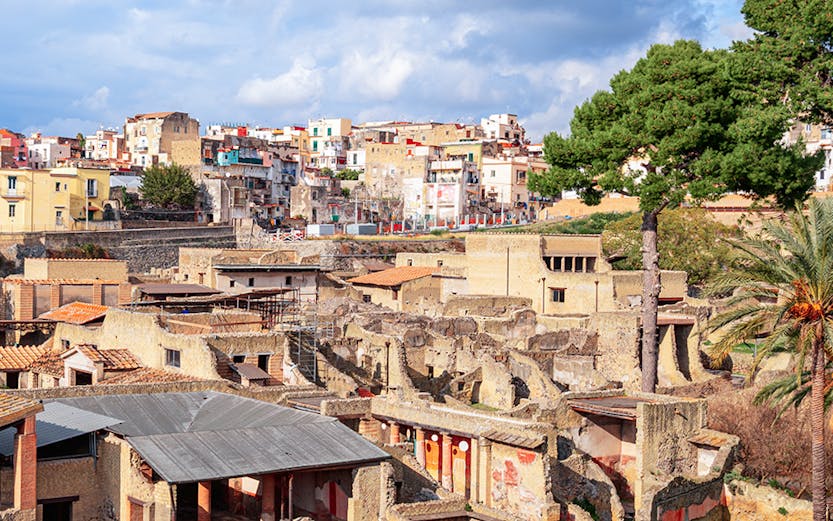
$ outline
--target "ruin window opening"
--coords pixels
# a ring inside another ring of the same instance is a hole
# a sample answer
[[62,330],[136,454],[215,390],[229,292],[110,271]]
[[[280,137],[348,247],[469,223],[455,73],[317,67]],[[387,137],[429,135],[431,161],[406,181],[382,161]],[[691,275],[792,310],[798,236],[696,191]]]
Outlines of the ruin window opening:
[[165,365],[167,366],[179,368],[181,363],[180,351],[173,349],[165,348]]
[[434,378],[434,367],[432,366],[426,366],[427,370],[427,374],[428,378]]
[[371,296],[369,295],[363,295],[362,298],[363,302],[367,303],[371,303]]
[[87,372],[73,370],[73,384],[77,386],[88,385],[92,385],[93,383],[92,374]]
[[268,373],[269,360],[270,356],[269,354],[261,354],[259,355],[258,356],[258,360],[257,364],[260,369]]
[[253,277],[249,277],[248,280],[248,285],[249,287],[253,287],[255,284],[255,278]]
[[238,363],[244,363],[245,359],[245,355],[234,355],[232,358],[233,362],[237,364]]
[[286,276],[285,281],[285,285],[287,286],[291,286],[292,284],[292,276]]
[[564,257],[564,264],[563,271],[568,272],[572,272],[573,270],[573,258],[571,257]]
[[584,258],[582,257],[577,257],[575,260],[575,271],[578,272],[583,272],[584,270]]

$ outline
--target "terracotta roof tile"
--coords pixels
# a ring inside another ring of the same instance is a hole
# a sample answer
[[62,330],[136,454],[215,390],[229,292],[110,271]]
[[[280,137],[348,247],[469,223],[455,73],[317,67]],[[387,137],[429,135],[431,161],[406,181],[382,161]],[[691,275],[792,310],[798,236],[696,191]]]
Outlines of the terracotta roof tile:
[[0,370],[25,370],[29,368],[32,363],[44,353],[46,352],[46,348],[39,346],[14,346],[12,347],[4,347],[0,348]]
[[127,370],[140,368],[141,365],[134,355],[127,349],[99,349],[93,345],[83,344],[76,346],[78,351],[95,363],[104,363],[104,369],[115,370]]
[[41,315],[37,318],[54,320],[60,322],[82,325],[103,318],[109,308],[107,306],[77,302],[73,302],[62,306]]
[[377,272],[350,279],[346,281],[355,284],[382,286],[389,286],[389,287],[401,285],[402,283],[432,275],[438,271],[438,268],[432,267],[423,267],[403,266]]
[[135,119],[147,119],[164,118],[171,115],[176,112],[159,112],[139,114],[135,115]]
[[156,383],[161,382],[184,382],[199,381],[200,379],[192,376],[150,368],[143,367],[133,370],[125,371],[109,376],[99,384],[109,385],[122,384]]
[[7,393],[0,393],[0,427],[16,421],[43,410],[43,405],[37,401],[27,399]]
[[59,378],[64,375],[64,364],[61,355],[63,351],[48,350],[36,359],[30,364],[29,370],[34,373],[43,374]]

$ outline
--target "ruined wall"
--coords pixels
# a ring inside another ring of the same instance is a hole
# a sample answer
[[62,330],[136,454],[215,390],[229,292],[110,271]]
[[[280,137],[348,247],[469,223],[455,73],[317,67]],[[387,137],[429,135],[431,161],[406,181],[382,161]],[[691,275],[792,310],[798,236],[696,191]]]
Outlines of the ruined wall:
[[491,482],[490,507],[508,511],[524,519],[533,520],[544,519],[553,502],[548,498],[547,482],[548,466],[545,462],[547,456],[534,451],[493,442],[491,446]]
[[530,307],[532,303],[531,299],[524,297],[506,297],[486,295],[457,295],[448,299],[442,311],[442,316],[465,316],[470,315],[488,317],[495,317],[506,316],[518,309]]
[[639,511],[643,484],[658,472],[667,475],[697,475],[697,451],[695,446],[688,442],[688,438],[706,427],[706,400],[676,398],[672,401],[657,401],[656,395],[645,395],[655,403],[641,402],[637,404],[636,440],[637,448],[636,460],[637,478],[635,490],[635,506]]
[[[102,326],[97,329],[93,329],[61,323],[56,327],[55,338],[70,340],[71,345],[82,343],[92,343],[103,349],[114,348],[127,348],[139,359],[143,366],[206,379],[219,379],[215,359],[208,344],[201,336],[169,333],[161,327],[155,315],[114,309],[110,309]],[[180,368],[165,365],[165,348],[180,351]]]
[[427,253],[418,253],[405,252],[396,254],[395,267],[407,266],[430,267],[447,267],[456,268],[464,270],[468,267],[468,262],[465,253],[449,252]]
[[405,312],[435,316],[439,314],[442,308],[441,297],[443,281],[437,277],[430,276],[402,283],[399,296],[400,300],[400,309]]
[[[734,480],[727,484],[724,490],[724,500],[728,507],[729,517],[732,521],[756,521],[764,519],[776,519],[782,521],[804,521],[812,519],[812,505],[810,501],[793,498],[780,491],[765,486],[761,486],[742,481]],[[783,509],[787,513],[783,514],[778,510]]]
[[64,259],[28,258],[24,261],[24,277],[31,280],[61,279],[97,279],[127,282],[128,264],[124,261],[104,259]]
[[621,382],[623,387],[628,391],[640,389],[641,381],[639,331],[640,318],[638,312],[601,313],[593,315],[590,328],[598,332],[598,356],[596,360],[596,368],[604,377],[613,382]]

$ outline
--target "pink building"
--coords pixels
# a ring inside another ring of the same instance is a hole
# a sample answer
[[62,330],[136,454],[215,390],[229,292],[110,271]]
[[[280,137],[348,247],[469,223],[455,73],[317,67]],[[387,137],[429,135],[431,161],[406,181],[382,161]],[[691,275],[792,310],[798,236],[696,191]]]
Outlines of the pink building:
[[27,166],[28,158],[28,151],[25,139],[25,135],[14,132],[7,129],[0,129],[0,168],[23,168]]

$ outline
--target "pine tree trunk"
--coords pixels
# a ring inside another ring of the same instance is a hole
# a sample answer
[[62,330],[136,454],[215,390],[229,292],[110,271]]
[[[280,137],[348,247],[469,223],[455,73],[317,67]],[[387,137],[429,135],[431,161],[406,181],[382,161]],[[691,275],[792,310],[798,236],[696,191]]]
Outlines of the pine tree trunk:
[[643,244],[642,248],[643,270],[642,321],[642,346],[641,350],[642,370],[642,384],[641,388],[643,392],[655,392],[658,378],[658,354],[657,321],[658,299],[661,290],[657,236],[658,218],[658,212],[643,212],[642,232]]
[[825,354],[823,348],[823,333],[818,330],[813,353],[812,383],[811,390],[812,470],[812,487],[813,521],[827,521],[826,509],[826,471],[824,407],[825,391]]

